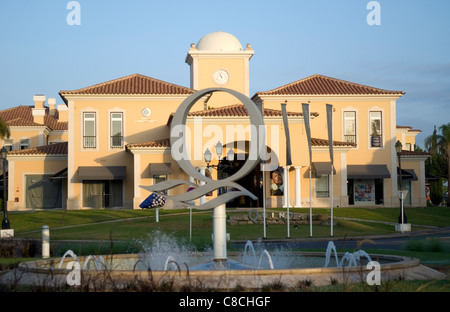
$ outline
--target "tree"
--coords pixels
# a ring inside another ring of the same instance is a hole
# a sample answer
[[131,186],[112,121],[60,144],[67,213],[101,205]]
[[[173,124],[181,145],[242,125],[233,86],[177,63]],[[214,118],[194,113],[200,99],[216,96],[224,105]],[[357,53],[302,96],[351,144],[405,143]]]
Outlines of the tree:
[[[450,123],[439,126],[440,134],[437,133],[436,126],[434,129],[433,134],[425,139],[425,147],[429,152],[431,154],[431,158],[427,161],[426,166],[428,171],[432,174],[440,178],[439,184],[442,188],[442,180],[447,180],[448,187],[448,191],[450,191],[450,183],[448,183],[449,178],[450,166]],[[449,201],[447,199],[447,206],[450,207]]]
[[[447,184],[448,188],[447,191],[447,195],[450,195],[450,183],[449,179],[450,169],[450,123],[446,123],[448,124],[441,125],[438,129],[442,132],[439,138],[438,143],[439,146],[446,158],[447,162]],[[450,207],[450,204],[448,198],[447,201],[447,207]]]
[[10,131],[9,127],[5,121],[0,117],[0,139],[9,138],[10,136]]
[[[9,127],[5,121],[0,116],[0,140],[2,140],[5,138],[9,138],[10,136],[10,131]],[[5,178],[5,174],[3,166],[3,162],[0,162],[1,169],[3,177],[4,180]],[[1,203],[2,207],[2,211],[4,209],[3,206],[4,200],[3,196],[1,196],[2,198]],[[4,194],[0,194],[2,195]]]

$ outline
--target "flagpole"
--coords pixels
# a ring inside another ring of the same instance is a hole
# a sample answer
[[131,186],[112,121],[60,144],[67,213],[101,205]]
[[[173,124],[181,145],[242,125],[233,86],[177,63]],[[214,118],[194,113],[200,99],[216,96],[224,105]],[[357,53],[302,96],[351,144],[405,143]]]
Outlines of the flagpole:
[[312,164],[310,160],[309,178],[310,197],[309,199],[310,205],[310,235],[312,238],[312,184],[311,180],[312,180],[311,176],[312,168]]
[[330,228],[330,236],[333,236],[333,190],[334,166],[333,143],[333,106],[330,104],[326,104],[327,122],[328,133],[329,147],[330,160],[331,164],[330,177],[329,181],[330,183],[330,204],[331,214],[330,219],[331,217]]
[[289,169],[292,164],[291,154],[290,141],[290,136],[288,122],[287,112],[286,108],[287,104],[287,99],[285,103],[281,103],[281,106],[283,118],[283,122],[285,130],[286,142],[286,154],[285,175],[284,179],[285,181],[284,195],[286,199],[287,213],[287,237],[290,238],[290,218],[289,214],[290,214],[289,208],[290,204],[289,191]]
[[289,239],[290,235],[290,213],[289,208],[290,204],[289,193],[289,166],[286,166],[286,176],[285,181],[286,179],[286,185],[285,189],[287,201],[287,236]]
[[310,235],[312,238],[312,176],[312,151],[311,142],[310,123],[310,119],[309,104],[303,103],[302,104],[302,108],[305,127],[307,138],[309,154],[309,163],[310,161],[309,170],[309,185],[310,191],[309,189],[310,218]]
[[333,234],[333,162],[331,165],[331,174],[330,172],[331,178],[331,185],[330,189],[331,195],[330,193],[331,199],[331,212],[330,231],[330,235],[332,238]]
[[266,203],[265,192],[265,168],[264,166],[262,171],[263,179],[263,215],[263,238],[266,238]]

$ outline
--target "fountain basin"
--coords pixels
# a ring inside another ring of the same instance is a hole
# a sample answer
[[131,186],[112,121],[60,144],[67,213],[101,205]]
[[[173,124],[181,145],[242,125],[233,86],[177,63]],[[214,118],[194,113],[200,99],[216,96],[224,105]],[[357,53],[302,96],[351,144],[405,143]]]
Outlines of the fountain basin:
[[[82,281],[87,282],[100,279],[102,276],[114,283],[114,287],[122,287],[138,281],[145,281],[151,278],[152,282],[161,283],[170,281],[180,286],[185,285],[200,284],[204,287],[218,289],[232,289],[239,286],[243,286],[247,289],[259,289],[263,286],[275,283],[282,283],[287,286],[293,286],[302,281],[311,281],[313,285],[319,286],[324,285],[330,285],[331,281],[340,282],[365,282],[367,274],[372,271],[364,265],[349,267],[323,267],[325,260],[324,254],[320,252],[290,252],[287,256],[310,260],[316,264],[309,267],[296,267],[277,269],[254,269],[242,267],[238,269],[217,270],[205,269],[189,269],[183,264],[177,264],[176,270],[150,270],[139,268],[139,254],[105,255],[103,258],[107,268],[99,271],[94,264],[81,271]],[[398,256],[371,254],[372,260],[380,263],[381,282],[396,279],[414,280],[438,279],[447,278],[444,274],[421,265],[419,259]],[[60,269],[58,265],[61,259],[53,259],[39,260],[21,263],[18,268],[23,273],[32,276],[41,281],[45,278],[51,278],[53,283],[65,284],[67,276],[72,270],[66,268],[67,263],[73,259],[65,258]],[[204,259],[204,263],[211,263],[212,254],[204,253],[196,253],[197,261]],[[230,261],[237,261],[242,253],[228,253]],[[77,257],[81,264],[87,257]],[[310,261],[302,261],[304,265]],[[339,258],[345,255],[339,253]]]

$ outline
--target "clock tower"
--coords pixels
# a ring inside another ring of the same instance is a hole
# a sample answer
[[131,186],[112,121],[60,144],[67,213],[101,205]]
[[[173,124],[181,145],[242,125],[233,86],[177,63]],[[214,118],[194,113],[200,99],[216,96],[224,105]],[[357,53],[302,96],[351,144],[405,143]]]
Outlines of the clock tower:
[[[220,87],[234,90],[249,96],[249,61],[255,52],[248,43],[245,51],[238,39],[229,33],[218,31],[206,35],[198,41],[197,45],[192,43],[186,58],[186,62],[190,67],[190,86],[192,89],[199,90],[212,87]],[[237,104],[230,99],[222,103],[218,103],[214,101],[217,106]]]

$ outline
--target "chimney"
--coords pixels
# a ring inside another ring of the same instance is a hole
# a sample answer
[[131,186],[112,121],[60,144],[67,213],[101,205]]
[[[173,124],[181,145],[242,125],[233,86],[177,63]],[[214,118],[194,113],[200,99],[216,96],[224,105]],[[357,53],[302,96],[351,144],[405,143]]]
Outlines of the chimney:
[[34,108],[32,108],[32,112],[33,120],[36,123],[40,124],[44,124],[45,109],[44,104],[46,99],[45,95],[36,95],[33,97],[34,103]]
[[58,114],[59,116],[58,121],[61,122],[68,122],[68,107],[64,104],[58,104]]
[[51,116],[55,116],[56,112],[55,108],[56,104],[56,99],[54,98],[50,98],[48,99],[49,111],[49,115]]

